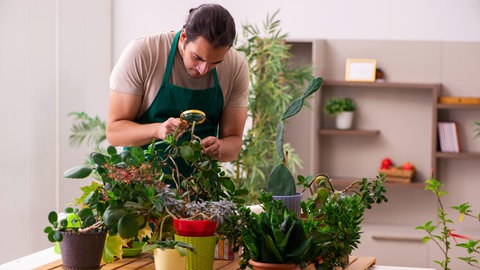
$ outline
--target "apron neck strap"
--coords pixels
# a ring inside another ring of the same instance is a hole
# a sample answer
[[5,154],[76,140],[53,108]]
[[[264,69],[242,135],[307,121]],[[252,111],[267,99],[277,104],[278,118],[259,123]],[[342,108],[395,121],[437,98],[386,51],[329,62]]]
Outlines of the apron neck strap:
[[168,58],[164,76],[163,79],[163,84],[168,83],[173,65],[174,60],[176,52],[178,45],[179,38],[181,33],[181,30],[177,32],[177,33],[175,36],[171,46]]

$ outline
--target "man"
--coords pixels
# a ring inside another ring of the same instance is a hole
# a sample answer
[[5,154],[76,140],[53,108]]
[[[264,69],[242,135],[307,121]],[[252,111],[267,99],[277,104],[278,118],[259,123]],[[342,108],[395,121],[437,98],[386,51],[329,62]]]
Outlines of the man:
[[173,134],[177,128],[179,133],[188,127],[178,119],[181,112],[191,109],[202,110],[206,115],[206,121],[195,128],[195,134],[201,137],[205,153],[222,162],[228,162],[236,159],[241,148],[243,130],[246,121],[249,83],[248,68],[245,58],[232,47],[236,34],[234,20],[226,9],[216,4],[205,4],[191,10],[183,29],[177,33],[165,32],[141,37],[132,41],[122,54],[111,75],[110,82],[110,99],[106,133],[108,141],[115,146],[140,146],[149,144],[153,138],[164,140],[168,134]]

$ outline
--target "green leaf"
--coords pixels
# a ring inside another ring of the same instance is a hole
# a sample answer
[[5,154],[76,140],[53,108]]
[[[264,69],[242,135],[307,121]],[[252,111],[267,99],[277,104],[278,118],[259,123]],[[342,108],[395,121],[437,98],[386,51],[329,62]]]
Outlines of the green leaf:
[[277,128],[276,141],[276,145],[277,153],[282,161],[285,162],[284,150],[283,143],[284,125],[284,124],[281,120],[278,124]]
[[107,163],[106,156],[101,153],[96,152],[92,152],[90,156],[95,164],[102,166]]
[[192,162],[194,158],[195,154],[193,150],[190,146],[186,145],[188,146],[180,146],[180,154],[182,158],[186,161]]
[[266,235],[265,240],[265,245],[268,251],[275,256],[279,263],[283,263],[283,258],[280,252],[274,242],[274,241],[270,235]]
[[306,88],[302,97],[298,98],[291,103],[283,114],[281,118],[282,121],[297,114],[301,109],[303,106],[303,101],[318,90],[320,87],[322,83],[322,79],[323,78],[320,77],[313,79],[309,84],[307,88]]
[[138,162],[143,162],[145,159],[145,155],[143,149],[140,147],[131,147],[130,150],[131,154],[135,160],[140,161]]
[[69,169],[66,171],[65,171],[63,176],[66,178],[72,178],[79,179],[88,177],[91,173],[93,169],[94,168],[90,165],[87,164],[83,165],[79,165]]
[[50,237],[50,233],[49,236],[49,240],[52,242],[61,242],[63,239],[63,234],[59,231],[54,231],[53,235],[52,236],[53,241],[51,241]]
[[120,258],[122,258],[123,251],[122,248],[124,241],[121,237],[117,235],[113,236],[107,235],[104,249],[103,253],[102,258],[105,263],[110,263],[114,261],[115,257]]
[[303,106],[303,97],[299,98],[298,98],[292,102],[283,114],[281,119],[282,121],[297,114],[301,109]]
[[51,211],[48,215],[48,219],[51,224],[53,224],[57,222],[58,220],[58,216],[56,212],[55,211]]
[[296,190],[295,181],[294,177],[288,168],[282,163],[276,166],[272,171],[268,177],[267,184],[267,188],[268,192],[270,192],[274,195],[283,196],[296,195]]
[[107,153],[111,156],[115,154],[117,154],[117,150],[116,147],[115,147],[111,145],[110,144],[107,148]]

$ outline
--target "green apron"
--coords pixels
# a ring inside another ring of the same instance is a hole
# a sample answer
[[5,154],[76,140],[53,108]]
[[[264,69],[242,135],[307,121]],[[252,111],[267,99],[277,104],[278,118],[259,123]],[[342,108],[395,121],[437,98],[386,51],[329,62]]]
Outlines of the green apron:
[[[218,129],[221,113],[223,109],[223,94],[219,84],[216,69],[212,69],[212,74],[214,81],[214,86],[203,90],[195,90],[176,86],[170,83],[169,80],[172,69],[181,31],[176,34],[172,43],[162,83],[156,96],[153,102],[144,114],[137,119],[136,122],[144,124],[148,123],[163,122],[172,117],[178,118],[182,112],[191,109],[201,110],[206,113],[206,118],[205,122],[195,127],[195,134],[201,138],[209,136],[218,136]],[[176,162],[182,175],[185,177],[191,176],[192,168],[186,164],[183,160],[178,159]],[[184,134],[180,141],[190,140],[190,134]]]

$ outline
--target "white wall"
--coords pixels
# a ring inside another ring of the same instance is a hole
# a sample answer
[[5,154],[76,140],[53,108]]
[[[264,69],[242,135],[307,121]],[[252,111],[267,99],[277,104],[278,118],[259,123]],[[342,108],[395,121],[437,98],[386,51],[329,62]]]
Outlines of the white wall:
[[[73,149],[68,146],[68,138],[71,121],[67,114],[73,111],[85,111],[90,114],[106,118],[108,78],[111,67],[130,39],[149,32],[181,29],[189,8],[196,6],[204,1],[124,0],[0,0],[0,83],[3,96],[0,100],[1,141],[3,153],[0,157],[0,168],[2,172],[2,186],[0,190],[1,219],[0,228],[0,264],[49,246],[43,231],[48,211],[52,209],[61,209],[74,197],[79,195],[77,187],[83,183],[63,179],[61,175],[64,170],[84,160],[87,149]],[[225,6],[236,19],[239,32],[241,37],[241,24],[248,23],[260,24],[266,16],[280,9],[279,18],[285,31],[289,33],[291,38],[332,39],[442,40],[449,41],[480,41],[480,0],[401,0],[393,1],[371,0],[303,0],[293,1],[283,0],[239,1],[225,0],[217,2]]]
[[1,216],[0,221],[0,264],[5,262],[51,246],[42,230],[47,224],[47,215],[49,211],[63,209],[67,203],[80,195],[78,187],[86,182],[62,179],[62,171],[85,160],[87,149],[74,149],[68,146],[68,140],[72,119],[67,117],[68,113],[74,111],[85,111],[91,114],[106,115],[108,91],[108,77],[111,69],[110,2],[91,0],[0,0],[0,82],[2,94],[0,101],[0,110],[2,154],[0,158],[0,168],[2,172],[0,194]]
[[178,1],[173,5],[170,1],[160,0],[114,0],[113,5],[113,31],[114,35],[113,46],[115,60],[131,38],[151,32],[180,29],[183,24],[189,9],[205,2],[212,2],[221,4],[229,10],[236,21],[238,31],[241,37],[241,25],[248,22],[260,25],[267,15],[280,10],[278,18],[282,20],[282,28],[294,39],[300,38],[321,39],[362,39],[463,41],[480,41],[480,1],[476,0],[399,0],[395,1],[373,0],[299,0],[295,1],[283,0],[250,0],[234,1],[230,0],[204,1]]

